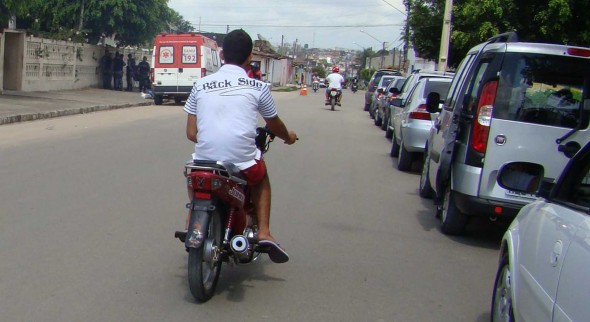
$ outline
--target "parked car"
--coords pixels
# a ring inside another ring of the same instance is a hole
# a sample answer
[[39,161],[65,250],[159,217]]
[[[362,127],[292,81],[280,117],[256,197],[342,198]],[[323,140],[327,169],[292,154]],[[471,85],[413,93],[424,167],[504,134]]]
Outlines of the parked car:
[[373,73],[369,82],[367,89],[365,93],[365,100],[364,111],[368,111],[372,103],[373,95],[376,90],[378,84],[381,77],[385,74],[397,76],[401,76],[401,73],[399,71],[390,69],[379,69]]
[[[515,33],[506,33],[495,37],[471,49],[460,64],[440,114],[430,131],[421,176],[419,191],[422,197],[434,193],[434,201],[437,206],[437,214],[441,219],[441,231],[446,234],[461,234],[471,216],[484,216],[492,220],[501,219],[512,220],[519,210],[535,197],[512,192],[498,185],[496,181],[497,173],[505,164],[518,161],[541,165],[547,180],[555,179],[563,170],[568,161],[589,138],[588,122],[590,91],[590,48],[548,44],[519,42]],[[562,102],[563,91],[570,92]]]
[[319,81],[319,87],[322,88],[326,88],[327,86],[325,82],[326,81],[325,78],[320,78]]
[[[452,79],[455,74],[447,72],[425,71],[418,70],[409,75],[403,85],[399,90],[399,92],[395,99],[392,100],[389,106],[390,110],[389,114],[392,115],[396,112],[393,110],[397,107],[402,109],[404,106],[410,91],[420,79],[431,77],[440,77]],[[392,138],[393,134],[393,126],[391,122],[392,118],[390,117],[388,120],[386,127],[386,132],[385,136],[388,138]]]
[[432,93],[438,94],[439,101],[435,102],[435,109],[439,110],[439,103],[442,107],[440,97],[446,97],[451,83],[452,79],[439,77],[424,77],[418,81],[408,94],[404,107],[392,107],[393,114],[391,123],[394,127],[390,156],[399,158],[397,168],[402,171],[408,171],[415,160],[421,159],[432,125],[439,113],[429,113],[426,107],[426,97]]
[[[492,296],[492,322],[503,321],[586,321],[590,318],[588,266],[590,262],[590,183],[590,145],[589,143],[570,161],[556,184],[545,180],[538,191],[540,198],[522,208],[504,235],[501,243],[499,263]],[[526,195],[533,193],[544,176],[541,165],[525,162],[517,162],[502,166],[498,179],[498,184],[509,191]]]
[[[374,119],[375,117],[375,112],[377,108],[377,103],[380,98],[381,97],[385,95],[385,89],[389,84],[392,81],[398,76],[386,75],[381,76],[381,77],[377,83],[376,89],[372,96],[371,103],[371,105],[369,109],[369,113],[370,117]],[[376,125],[380,125],[378,124],[376,123]]]
[[[375,125],[381,126],[381,130],[386,130],[389,118],[389,106],[393,98],[397,97],[399,90],[403,85],[406,79],[405,77],[401,76],[394,76],[394,78],[384,90],[383,95],[380,96],[376,104],[377,106],[375,112]],[[396,89],[398,90],[391,90]]]

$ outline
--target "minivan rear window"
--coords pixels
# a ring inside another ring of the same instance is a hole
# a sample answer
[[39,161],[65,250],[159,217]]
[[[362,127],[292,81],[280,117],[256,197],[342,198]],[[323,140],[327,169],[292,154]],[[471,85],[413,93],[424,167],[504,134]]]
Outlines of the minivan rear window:
[[[583,103],[589,94],[584,89],[584,84],[590,84],[590,60],[572,57],[521,53],[507,53],[504,60],[494,107],[494,117],[497,118],[522,122],[569,128],[574,128],[580,125],[583,110]],[[588,124],[582,124],[585,128]]]

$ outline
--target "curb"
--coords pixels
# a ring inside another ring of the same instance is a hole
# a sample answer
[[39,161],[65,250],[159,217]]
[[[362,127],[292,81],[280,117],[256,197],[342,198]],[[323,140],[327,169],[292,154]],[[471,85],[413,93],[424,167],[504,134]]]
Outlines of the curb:
[[154,105],[153,101],[150,102],[121,104],[113,105],[102,105],[85,107],[43,112],[37,113],[33,113],[9,116],[0,118],[0,125],[1,125],[45,119],[89,113],[100,111],[112,110],[124,108],[144,106]]

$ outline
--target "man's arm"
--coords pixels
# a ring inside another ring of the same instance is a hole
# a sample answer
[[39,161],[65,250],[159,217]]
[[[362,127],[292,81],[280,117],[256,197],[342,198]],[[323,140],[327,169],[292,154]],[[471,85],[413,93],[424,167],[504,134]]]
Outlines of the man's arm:
[[192,114],[188,114],[187,120],[186,131],[186,135],[189,140],[195,143],[197,143],[197,132],[198,132],[196,124],[196,115]]
[[297,139],[296,133],[292,131],[288,131],[285,125],[279,117],[278,115],[271,118],[264,118],[264,119],[269,130],[274,134],[285,141],[285,143],[290,145],[294,143]]

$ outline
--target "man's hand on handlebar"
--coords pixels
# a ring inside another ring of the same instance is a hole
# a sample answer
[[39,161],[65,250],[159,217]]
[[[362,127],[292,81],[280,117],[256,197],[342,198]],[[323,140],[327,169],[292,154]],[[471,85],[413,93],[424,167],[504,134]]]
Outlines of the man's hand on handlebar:
[[298,138],[295,132],[291,131],[288,132],[289,137],[288,140],[284,140],[285,144],[291,145],[295,143],[298,139]]

